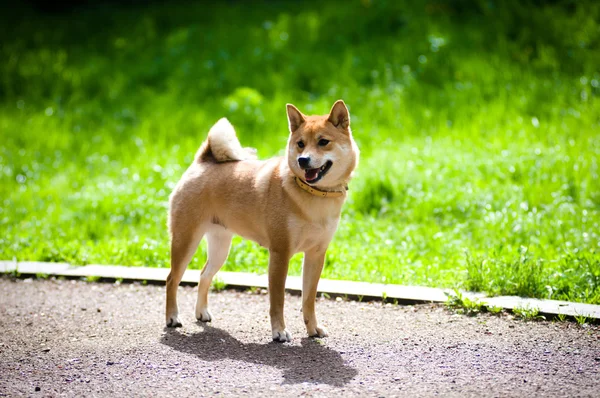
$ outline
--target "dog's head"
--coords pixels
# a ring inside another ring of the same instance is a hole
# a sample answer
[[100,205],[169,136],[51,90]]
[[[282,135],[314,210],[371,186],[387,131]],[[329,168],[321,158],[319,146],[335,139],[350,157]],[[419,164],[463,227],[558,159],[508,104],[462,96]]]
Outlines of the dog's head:
[[310,116],[304,115],[292,104],[287,104],[287,111],[290,133],[287,156],[288,164],[293,173],[311,185],[325,188],[345,185],[349,180],[353,171],[358,163],[359,151],[352,137],[349,112],[343,100],[338,100],[333,106],[329,114],[324,116]]

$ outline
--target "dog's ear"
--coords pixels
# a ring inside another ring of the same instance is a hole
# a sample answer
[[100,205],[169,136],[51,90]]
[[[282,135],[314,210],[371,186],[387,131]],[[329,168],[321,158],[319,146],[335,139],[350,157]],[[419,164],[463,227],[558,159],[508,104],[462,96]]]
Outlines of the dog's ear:
[[329,116],[328,121],[332,123],[333,125],[337,127],[345,130],[349,128],[350,122],[350,118],[348,110],[343,100],[336,101],[331,110]]
[[292,104],[287,104],[287,113],[290,133],[292,133],[298,129],[305,121],[304,115]]

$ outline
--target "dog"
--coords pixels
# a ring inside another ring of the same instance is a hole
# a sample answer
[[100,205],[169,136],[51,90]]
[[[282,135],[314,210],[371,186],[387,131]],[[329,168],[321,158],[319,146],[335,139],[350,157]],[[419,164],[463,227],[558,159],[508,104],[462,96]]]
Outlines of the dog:
[[228,256],[233,234],[252,240],[269,250],[268,278],[272,340],[283,342],[292,340],[284,319],[284,296],[289,260],[295,253],[304,252],[302,278],[302,312],[308,336],[325,337],[329,332],[317,321],[315,310],[317,287],[323,267],[327,248],[337,228],[343,203],[347,196],[347,185],[359,161],[359,150],[352,136],[349,112],[343,100],[337,100],[327,116],[309,116],[302,114],[293,104],[287,104],[289,135],[286,156],[260,161],[252,148],[242,148],[232,125],[223,117],[209,131],[207,140],[200,146],[191,165],[171,193],[168,225],[171,239],[171,269],[166,281],[166,323],[168,327],[180,327],[181,322],[178,316],[177,292],[180,281],[203,236],[208,240],[208,258],[200,276],[195,314],[200,322],[212,321],[212,315],[208,308],[208,292],[213,278]]

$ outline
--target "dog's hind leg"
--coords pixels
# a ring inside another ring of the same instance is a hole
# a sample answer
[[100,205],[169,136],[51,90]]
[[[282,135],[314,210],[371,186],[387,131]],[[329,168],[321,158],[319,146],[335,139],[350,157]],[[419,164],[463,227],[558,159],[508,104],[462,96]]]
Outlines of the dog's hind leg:
[[204,235],[205,227],[199,227],[195,229],[172,228],[173,234],[171,241],[171,270],[166,281],[166,325],[169,327],[178,327],[182,326],[178,316],[177,291],[184,273],[197,248],[200,241]]
[[208,322],[212,320],[212,315],[208,308],[208,292],[213,278],[224,263],[228,255],[231,245],[232,237],[232,233],[223,227],[214,225],[207,231],[208,255],[207,261],[201,273],[198,288],[198,294],[195,312],[196,317],[199,321]]

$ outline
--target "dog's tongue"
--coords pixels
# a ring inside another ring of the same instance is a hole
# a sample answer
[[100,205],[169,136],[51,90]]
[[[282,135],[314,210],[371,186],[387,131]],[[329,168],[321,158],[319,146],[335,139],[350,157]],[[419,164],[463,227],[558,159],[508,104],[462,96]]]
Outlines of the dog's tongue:
[[318,176],[319,170],[318,168],[316,169],[309,169],[305,170],[305,178],[307,182],[308,182],[317,178]]

